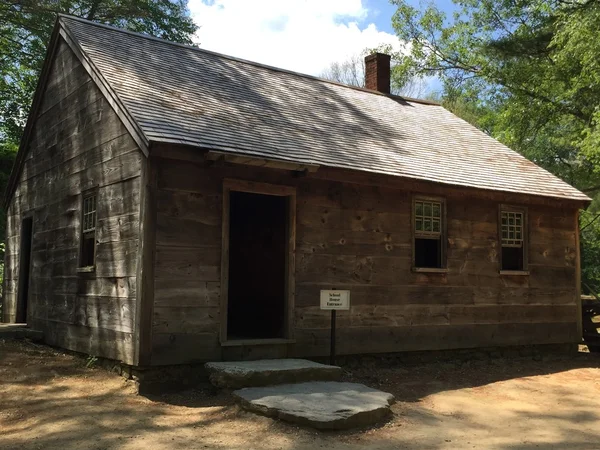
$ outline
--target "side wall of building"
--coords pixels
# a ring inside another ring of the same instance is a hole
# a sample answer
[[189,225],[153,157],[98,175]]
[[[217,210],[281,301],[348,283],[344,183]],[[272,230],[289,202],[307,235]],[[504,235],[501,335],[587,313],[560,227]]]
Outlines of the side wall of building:
[[[292,172],[243,166],[209,167],[205,164],[159,158],[157,166],[158,192],[152,364],[170,364],[225,358],[230,353],[219,345],[222,187],[224,177],[295,186],[297,190],[297,212],[294,331],[296,342],[287,354],[306,357],[326,355],[329,351],[329,312],[319,310],[319,290],[335,288],[351,290],[352,310],[338,313],[338,352],[352,354],[512,345],[575,342],[577,338],[576,239],[576,207],[551,200],[541,201],[520,196],[489,193],[397,179],[391,183],[389,177],[359,177],[352,173],[325,168],[303,177],[293,177]],[[447,205],[447,249],[448,273],[416,273],[411,270],[411,207],[414,194],[443,196]],[[528,207],[529,214],[529,275],[509,276],[499,274],[498,207],[504,202]]]
[[[18,293],[21,229],[23,216],[33,216],[33,233],[27,322],[34,328],[44,331],[46,342],[56,346],[131,363],[134,356],[134,331],[136,288],[136,259],[139,230],[140,172],[143,155],[113,110],[68,46],[62,40],[57,49],[20,179],[8,210],[7,241],[5,267],[4,321],[15,322]],[[97,188],[96,266],[93,274],[78,273],[81,229],[82,191]]]

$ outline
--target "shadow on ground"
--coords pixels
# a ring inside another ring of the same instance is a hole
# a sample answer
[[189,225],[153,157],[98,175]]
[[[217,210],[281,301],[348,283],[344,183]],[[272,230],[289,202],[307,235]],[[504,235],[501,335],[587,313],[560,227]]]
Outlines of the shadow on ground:
[[481,360],[469,360],[456,362],[446,361],[421,364],[381,363],[376,360],[361,367],[350,367],[345,370],[345,377],[347,381],[360,382],[381,389],[386,389],[394,395],[399,402],[417,402],[428,396],[440,392],[477,387],[513,379],[549,375],[582,368],[600,368],[600,355],[580,352],[569,356],[553,355],[542,357],[493,358]]
[[135,394],[134,386],[117,375],[101,369],[87,368],[83,359],[34,344],[0,341],[0,447],[4,449],[54,448],[127,449],[149,448],[280,449],[293,450],[323,448],[334,449],[451,448],[497,448],[501,449],[562,448],[592,449],[600,442],[600,358],[596,355],[580,354],[572,358],[557,358],[538,361],[523,358],[453,363],[449,362],[404,366],[385,366],[377,362],[347,371],[346,378],[391,392],[397,397],[393,419],[378,427],[364,430],[325,433],[293,426],[242,411],[233,403],[228,395],[205,386],[183,392],[143,397]]

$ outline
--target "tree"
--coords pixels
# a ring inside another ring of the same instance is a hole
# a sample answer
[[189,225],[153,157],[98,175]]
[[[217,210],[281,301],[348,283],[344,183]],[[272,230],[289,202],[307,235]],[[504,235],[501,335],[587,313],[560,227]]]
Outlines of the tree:
[[577,187],[591,194],[600,191],[600,138],[598,126],[600,118],[600,72],[597,61],[600,54],[600,3],[592,0],[455,0],[458,10],[451,19],[432,4],[420,11],[403,0],[392,0],[399,7],[392,20],[399,38],[410,43],[411,54],[402,57],[395,69],[398,78],[433,76],[440,77],[444,87],[443,99],[450,105],[467,101],[482,114],[477,119],[478,125],[503,142]]
[[[5,192],[8,184],[8,179],[13,165],[17,150],[17,145],[9,142],[0,143],[0,192]],[[4,208],[0,208],[0,242],[3,242],[6,230],[6,212]],[[0,249],[0,261],[3,261],[3,250]]]
[[581,227],[583,279],[586,285],[600,291],[600,217],[600,90],[600,3],[596,0],[453,0],[457,10],[450,18],[432,4],[420,10],[411,6],[407,0],[391,0],[398,8],[393,18],[393,25],[399,38],[409,43],[410,53],[401,57],[394,69],[399,80],[428,76],[438,77],[443,85],[441,100],[446,107],[576,187],[596,198],[587,212],[582,214]]
[[335,61],[330,64],[319,76],[323,78],[340,83],[358,87],[364,87],[364,75],[365,71],[364,58],[359,54],[350,56],[347,60],[339,62]]
[[63,13],[160,37],[177,42],[189,44],[197,28],[189,15],[185,0],[3,0],[0,5],[0,142],[17,144],[20,139],[45,55],[45,51],[58,13]]
[[[323,78],[352,86],[361,87],[365,87],[365,68],[364,57],[374,52],[380,52],[392,55],[392,67],[398,58],[399,53],[395,51],[389,46],[382,46],[372,49],[364,49],[362,53],[353,55],[341,62],[335,61],[330,64],[319,76]],[[425,83],[421,78],[413,77],[414,78],[397,80],[392,77],[391,84],[391,94],[417,98],[422,97],[425,93]]]
[[600,294],[600,218],[597,213],[592,213],[589,211],[582,211],[580,224],[581,234],[580,238],[581,240],[582,292]]

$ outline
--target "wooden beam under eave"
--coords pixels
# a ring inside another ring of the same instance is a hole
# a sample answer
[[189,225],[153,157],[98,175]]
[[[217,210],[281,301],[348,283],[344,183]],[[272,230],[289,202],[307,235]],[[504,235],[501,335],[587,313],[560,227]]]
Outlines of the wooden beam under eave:
[[228,153],[213,151],[209,151],[205,156],[206,160],[213,161],[223,161],[228,163],[270,168],[296,171],[314,173],[319,169],[319,165],[297,163],[279,160],[275,160],[263,158],[241,155],[237,155]]

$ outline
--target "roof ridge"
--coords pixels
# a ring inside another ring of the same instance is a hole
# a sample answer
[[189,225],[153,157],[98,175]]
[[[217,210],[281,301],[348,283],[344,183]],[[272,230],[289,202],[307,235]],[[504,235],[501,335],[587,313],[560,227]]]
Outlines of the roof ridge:
[[357,86],[353,86],[320,77],[265,64],[201,48],[196,46],[174,42],[147,34],[128,30],[110,25],[105,24],[92,21],[75,16],[59,13],[58,15],[59,19],[64,18],[74,20],[89,25],[91,25],[147,39],[204,53],[209,54],[230,60],[257,67],[275,71],[330,84],[354,90],[386,97],[393,99],[433,106],[442,106],[441,103],[432,100],[420,99],[410,97],[384,93]]

